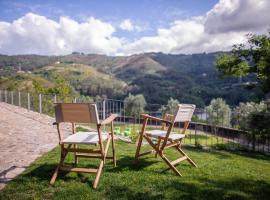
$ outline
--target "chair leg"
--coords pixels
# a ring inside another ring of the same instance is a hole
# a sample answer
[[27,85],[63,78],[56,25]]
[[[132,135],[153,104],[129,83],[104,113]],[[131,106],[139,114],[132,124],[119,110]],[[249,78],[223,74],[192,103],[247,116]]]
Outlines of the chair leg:
[[[78,163],[78,159],[77,154],[78,153],[74,152],[74,157],[76,166]],[[74,149],[78,148],[77,147],[76,143],[75,145],[74,143]]]
[[138,161],[140,150],[142,143],[146,127],[148,122],[148,118],[147,118],[145,119],[144,120],[143,125],[141,130],[140,135],[137,146],[135,157],[135,163],[139,162]]
[[174,147],[182,154],[182,155],[187,157],[187,161],[192,165],[195,167],[197,167],[197,166],[193,160],[182,150],[180,145]]
[[115,145],[114,136],[112,139],[112,147],[113,159],[114,167],[116,167],[116,158],[115,149]]
[[175,173],[177,175],[181,177],[182,176],[180,172],[175,168],[175,165],[174,167],[168,159],[167,159],[163,153],[159,153],[159,154],[161,157],[167,164]]
[[67,154],[67,152],[63,152],[63,150],[61,150],[61,156],[60,161],[56,169],[55,170],[55,171],[50,181],[50,184],[54,184],[55,181],[58,175],[60,168],[63,164],[65,158]]
[[93,186],[94,189],[96,189],[99,182],[101,173],[104,165],[104,160],[102,159],[99,166],[95,180]]
[[[160,149],[161,138],[158,139],[157,148]],[[155,157],[156,158],[157,158],[158,152],[156,150]]]
[[135,157],[135,163],[139,162],[138,161],[140,150],[142,143],[143,138],[143,134],[141,131],[140,135],[137,146]]

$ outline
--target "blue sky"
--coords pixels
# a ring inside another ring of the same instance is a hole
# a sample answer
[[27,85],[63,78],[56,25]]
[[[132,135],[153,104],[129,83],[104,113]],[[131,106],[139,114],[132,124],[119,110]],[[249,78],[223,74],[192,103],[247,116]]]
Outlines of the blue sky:
[[61,16],[67,16],[77,21],[81,22],[92,16],[99,19],[103,20],[112,24],[116,24],[125,19],[129,19],[143,28],[143,31],[132,33],[126,33],[124,30],[116,34],[120,36],[124,36],[129,38],[150,35],[154,33],[156,29],[162,27],[167,28],[173,21],[181,19],[186,19],[193,16],[203,15],[215,5],[219,1],[215,0],[77,0],[73,1],[55,0],[31,0],[14,1],[12,0],[0,0],[0,6],[1,10],[0,15],[0,20],[11,22],[23,16],[29,12],[48,17],[49,18],[58,21]]
[[264,33],[269,26],[270,12],[270,0],[135,0],[87,0],[67,1],[37,0],[33,1],[27,0],[18,1],[8,0],[0,0],[0,53],[7,54],[67,54],[73,51],[81,51],[87,53],[96,53],[112,55],[125,55],[148,52],[181,53],[192,53],[209,52],[223,50],[229,50],[233,44],[245,42],[245,34],[250,33]]

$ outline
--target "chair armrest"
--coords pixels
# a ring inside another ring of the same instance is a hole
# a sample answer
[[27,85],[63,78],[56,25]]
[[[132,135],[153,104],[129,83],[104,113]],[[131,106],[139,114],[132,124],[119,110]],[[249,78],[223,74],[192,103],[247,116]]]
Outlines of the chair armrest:
[[168,124],[172,124],[172,122],[167,120],[155,117],[151,116],[147,114],[142,114],[141,116],[146,119],[146,118],[157,121],[163,122]]
[[115,120],[116,117],[117,119],[118,115],[116,114],[111,114],[111,115],[100,123],[102,125],[108,124]]

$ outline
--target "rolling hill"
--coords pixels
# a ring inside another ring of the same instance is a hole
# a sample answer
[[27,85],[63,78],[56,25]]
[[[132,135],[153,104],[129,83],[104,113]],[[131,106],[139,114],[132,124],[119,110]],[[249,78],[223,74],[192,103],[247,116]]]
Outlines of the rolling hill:
[[255,78],[251,76],[242,78],[240,82],[239,79],[230,77],[222,77],[217,71],[214,66],[215,59],[221,52],[185,55],[184,54],[174,55],[159,53],[150,53],[128,56],[121,56],[117,57],[101,55],[76,53],[64,56],[49,56],[27,55],[10,56],[0,55],[0,65],[1,87],[6,89],[6,84],[3,84],[3,80],[11,79],[17,79],[15,75],[18,69],[32,72],[32,77],[35,76],[39,78],[53,83],[56,76],[61,77],[70,83],[74,90],[80,94],[93,96],[100,95],[105,95],[109,98],[113,98],[122,99],[130,93],[137,94],[142,93],[145,97],[148,103],[166,104],[170,97],[177,99],[181,102],[190,103],[194,103],[200,107],[207,105],[213,98],[222,97],[231,105],[235,105],[241,102],[255,100],[264,96],[260,89],[256,86],[249,90],[246,89],[247,82],[254,82]]

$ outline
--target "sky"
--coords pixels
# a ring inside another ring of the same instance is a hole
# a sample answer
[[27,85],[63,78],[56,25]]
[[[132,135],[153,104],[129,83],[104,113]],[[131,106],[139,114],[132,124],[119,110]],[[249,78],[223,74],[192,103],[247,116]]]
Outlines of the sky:
[[264,34],[269,30],[270,20],[270,0],[135,0],[79,0],[75,1],[61,0],[56,1],[48,0],[24,0],[20,1],[6,0],[0,0],[0,53],[9,55],[18,54],[62,55],[74,52],[93,53],[111,55],[128,55],[149,52],[159,52],[175,54],[184,54],[220,51],[226,51],[231,49],[233,44],[245,43],[247,33]]

